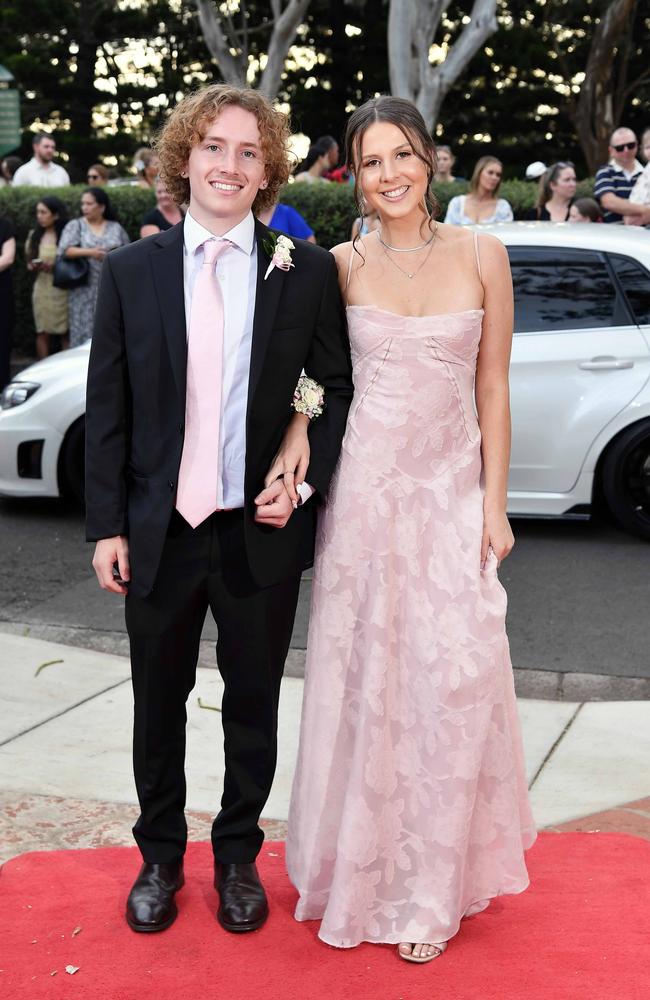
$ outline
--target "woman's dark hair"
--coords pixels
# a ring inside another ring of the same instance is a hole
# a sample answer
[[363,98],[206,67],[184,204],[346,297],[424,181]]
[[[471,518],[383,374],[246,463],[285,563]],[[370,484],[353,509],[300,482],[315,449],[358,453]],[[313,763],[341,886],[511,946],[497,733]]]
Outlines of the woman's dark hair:
[[589,218],[591,222],[602,222],[602,211],[597,201],[590,197],[577,198],[573,203],[573,207],[583,216]]
[[303,172],[309,170],[318,159],[329,151],[331,144],[328,140],[329,136],[322,139],[320,139],[310,146],[306,157],[299,166],[296,172]]
[[[57,197],[48,195],[38,199],[36,206],[43,204],[52,213],[57,217],[54,224],[57,244],[60,237],[61,233],[67,222],[67,212],[66,207],[62,201]],[[38,257],[40,243],[41,239],[45,232],[45,228],[37,222],[35,227],[31,234],[30,249],[30,256],[33,260]]]
[[22,165],[22,160],[17,156],[7,156],[2,158],[1,162],[3,167],[2,174],[6,177],[11,180],[20,166]]
[[552,195],[551,184],[556,182],[561,172],[566,169],[574,169],[574,164],[569,161],[560,161],[547,168],[545,172],[541,175],[538,186],[538,191],[536,203],[536,207],[541,210],[550,199]]
[[88,193],[100,204],[104,206],[104,219],[108,221],[118,221],[118,217],[107,194],[102,187],[87,187],[82,193],[82,195]]
[[345,152],[345,161],[354,173],[354,194],[359,214],[362,218],[366,214],[359,184],[359,164],[363,136],[368,128],[376,122],[385,122],[395,125],[403,134],[412,147],[414,153],[426,167],[428,180],[425,203],[429,218],[428,223],[435,219],[439,211],[439,205],[431,189],[431,185],[436,171],[435,145],[422,116],[413,103],[405,99],[391,96],[379,96],[366,102],[352,113],[347,124],[344,146]]

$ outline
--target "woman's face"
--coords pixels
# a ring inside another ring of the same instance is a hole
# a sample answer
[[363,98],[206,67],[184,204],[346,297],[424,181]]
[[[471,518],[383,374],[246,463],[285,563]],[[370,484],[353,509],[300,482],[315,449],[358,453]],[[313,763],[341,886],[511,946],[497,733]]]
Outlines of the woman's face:
[[144,175],[151,184],[154,181],[159,172],[159,158],[154,155],[144,169]]
[[451,172],[454,162],[454,158],[445,150],[439,150],[436,155],[437,159],[438,172],[442,174],[448,174]]
[[51,227],[55,222],[58,216],[54,213],[43,203],[39,202],[36,207],[35,215],[38,224],[45,229]]
[[482,170],[479,177],[479,187],[483,187],[486,191],[492,193],[497,189],[502,178],[502,167],[497,161],[490,161]]
[[162,207],[168,208],[174,203],[169,193],[162,182],[158,181],[156,184],[155,191],[157,204]]
[[650,132],[647,132],[643,137],[641,151],[643,156],[646,161],[650,163]]
[[589,217],[581,214],[576,205],[572,205],[569,211],[569,217],[568,221],[571,223],[587,223],[591,221]]
[[577,180],[574,168],[568,166],[561,169],[558,173],[555,180],[549,184],[553,194],[557,194],[558,196],[567,200],[575,196],[577,185]]
[[362,136],[359,160],[356,166],[359,180],[359,189],[366,199],[366,211],[374,210],[385,220],[401,218],[413,212],[421,211],[428,187],[428,172],[426,166],[415,152],[411,142],[400,128],[390,122],[374,122]]
[[93,195],[86,191],[81,198],[81,213],[88,221],[97,221],[103,218],[104,212],[104,206],[97,202]]

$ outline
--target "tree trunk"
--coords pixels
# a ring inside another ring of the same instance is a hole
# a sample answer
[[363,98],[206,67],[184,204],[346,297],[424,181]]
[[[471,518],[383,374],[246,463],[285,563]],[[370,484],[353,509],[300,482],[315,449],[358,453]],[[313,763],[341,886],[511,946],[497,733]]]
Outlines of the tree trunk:
[[585,158],[592,174],[603,164],[607,162],[610,135],[618,125],[622,102],[614,100],[615,93],[621,94],[625,92],[625,76],[627,72],[627,61],[623,59],[617,81],[614,63],[617,57],[619,44],[625,37],[630,20],[634,17],[637,0],[614,0],[608,6],[594,32],[579,98],[572,110],[572,116]]
[[95,142],[93,128],[93,112],[98,96],[95,86],[97,51],[99,44],[98,26],[109,11],[111,3],[106,0],[81,0],[78,9],[78,19],[74,38],[78,46],[78,51],[74,57],[76,64],[76,71],[74,75],[74,89],[69,104],[70,127],[66,144],[74,162],[78,164],[89,163],[96,159]]
[[[195,0],[202,34],[210,54],[216,62],[225,82],[238,86],[246,86],[247,61],[248,53],[242,51],[234,38],[228,38],[224,30],[223,18],[218,12],[212,0]],[[235,49],[236,55],[232,53],[231,49]]]
[[[238,86],[246,86],[249,55],[247,35],[244,15],[242,32],[235,31],[231,17],[223,15],[212,0],[195,0],[203,38],[225,81]],[[279,89],[286,57],[309,6],[311,0],[291,0],[283,7],[282,0],[271,0],[270,4],[273,17],[266,63],[258,84],[259,90],[271,100],[275,98]]]
[[273,28],[268,48],[267,62],[259,84],[259,89],[265,96],[271,100],[275,98],[278,92],[286,58],[289,50],[295,38],[297,30],[304,19],[311,0],[290,0],[283,11],[280,0],[272,0],[271,4],[274,16]]
[[490,35],[497,31],[496,10],[497,0],[474,0],[470,19],[450,49],[444,63],[434,67],[429,60],[429,51],[443,15],[450,4],[450,0],[390,0],[388,27],[388,44],[391,93],[395,96],[404,97],[414,102],[422,114],[429,129],[433,131],[437,123],[444,98]]

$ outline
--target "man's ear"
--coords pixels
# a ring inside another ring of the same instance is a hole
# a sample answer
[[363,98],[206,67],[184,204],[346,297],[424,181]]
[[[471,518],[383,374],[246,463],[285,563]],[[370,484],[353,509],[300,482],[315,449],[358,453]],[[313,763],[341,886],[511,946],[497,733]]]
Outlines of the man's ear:
[[262,190],[266,189],[268,186],[268,180],[265,176],[259,186],[259,189]]

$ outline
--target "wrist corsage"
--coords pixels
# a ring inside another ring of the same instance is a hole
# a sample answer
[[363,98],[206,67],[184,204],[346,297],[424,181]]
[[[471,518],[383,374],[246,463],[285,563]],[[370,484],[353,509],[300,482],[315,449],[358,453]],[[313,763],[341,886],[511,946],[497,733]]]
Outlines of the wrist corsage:
[[296,412],[304,414],[308,416],[310,420],[321,415],[323,412],[325,402],[324,391],[323,387],[314,380],[303,374],[299,379],[293,397],[292,405]]

